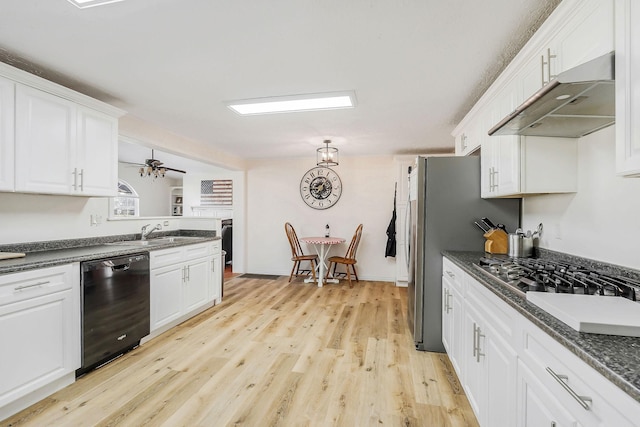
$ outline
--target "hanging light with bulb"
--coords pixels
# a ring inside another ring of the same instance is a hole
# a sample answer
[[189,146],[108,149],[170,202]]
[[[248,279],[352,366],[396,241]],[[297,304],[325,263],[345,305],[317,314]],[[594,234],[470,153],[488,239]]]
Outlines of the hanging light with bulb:
[[328,167],[333,166],[337,166],[339,163],[338,153],[338,149],[334,147],[330,147],[331,140],[324,140],[323,143],[325,146],[317,149],[317,166]]

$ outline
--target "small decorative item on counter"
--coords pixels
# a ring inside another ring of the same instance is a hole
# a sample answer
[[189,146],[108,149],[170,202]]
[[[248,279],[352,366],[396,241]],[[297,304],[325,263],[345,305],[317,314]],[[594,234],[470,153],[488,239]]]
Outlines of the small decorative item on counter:
[[330,237],[330,228],[329,224],[326,224],[325,229],[325,236],[326,238]]

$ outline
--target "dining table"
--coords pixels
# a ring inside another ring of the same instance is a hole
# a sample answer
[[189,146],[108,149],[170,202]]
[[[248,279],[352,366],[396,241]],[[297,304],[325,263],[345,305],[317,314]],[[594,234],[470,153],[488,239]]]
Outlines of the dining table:
[[[304,237],[299,240],[307,244],[313,245],[318,256],[319,260],[317,267],[318,273],[318,280],[317,278],[318,287],[322,287],[324,282],[331,283],[336,283],[340,282],[336,278],[325,279],[326,269],[328,268],[326,262],[332,245],[344,243],[347,239],[339,237]],[[309,283],[313,281],[313,278],[305,279],[305,283]]]

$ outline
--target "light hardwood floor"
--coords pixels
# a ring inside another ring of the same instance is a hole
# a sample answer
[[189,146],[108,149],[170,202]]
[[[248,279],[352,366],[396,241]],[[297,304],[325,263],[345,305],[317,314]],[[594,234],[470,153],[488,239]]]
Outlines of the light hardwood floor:
[[392,283],[360,281],[350,290],[346,282],[321,288],[304,284],[300,278],[289,284],[285,276],[275,280],[238,277],[226,282],[223,302],[109,364],[85,376],[72,385],[3,422],[1,426],[240,426],[478,426],[475,418],[446,355],[416,351],[406,325],[406,289],[394,287]]

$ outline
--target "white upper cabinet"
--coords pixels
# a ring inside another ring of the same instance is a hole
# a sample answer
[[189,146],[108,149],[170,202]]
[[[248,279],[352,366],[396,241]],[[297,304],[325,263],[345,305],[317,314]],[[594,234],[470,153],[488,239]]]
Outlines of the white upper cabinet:
[[616,169],[618,174],[624,176],[640,176],[640,119],[638,115],[640,111],[640,26],[636,23],[640,22],[640,5],[637,1],[627,0],[617,0],[615,9],[616,17],[616,61],[615,66],[616,90]]
[[558,72],[565,71],[615,50],[614,33],[614,5],[613,0],[589,0],[581,2],[581,8],[577,9],[575,14],[554,40],[554,47],[557,51],[554,59]]
[[52,194],[64,194],[88,196],[115,196],[117,189],[117,119],[107,115],[76,104],[67,100],[27,86],[17,85],[16,94],[16,191]]
[[117,168],[118,160],[117,144],[118,132],[118,122],[116,118],[100,112],[84,107],[78,107],[77,122],[77,168],[81,171],[80,180],[81,185],[79,189],[82,194],[98,196],[115,196],[117,191],[118,172]]
[[14,100],[15,84],[11,81],[0,77],[0,191],[14,191],[14,186]]
[[76,129],[76,107],[74,103],[35,89],[17,84],[16,93],[16,191],[55,194],[70,194],[78,181],[77,168],[74,172],[75,161]]
[[[452,133],[456,140],[456,155],[467,155],[470,151],[467,147],[481,143],[482,197],[521,197],[526,195],[577,192],[577,138],[501,136],[487,136],[490,129],[511,113],[533,94],[562,72],[614,50],[614,0],[564,0]],[[640,141],[636,135],[635,147],[632,138],[626,137],[627,157],[636,156],[636,170],[640,175]],[[473,134],[480,134],[478,138],[468,138]],[[615,84],[620,92],[620,80]],[[481,130],[477,130],[477,124],[481,122]]]
[[117,154],[118,120],[123,111],[76,92],[7,65],[0,63],[0,167],[0,191],[87,196],[115,196],[117,192]]

